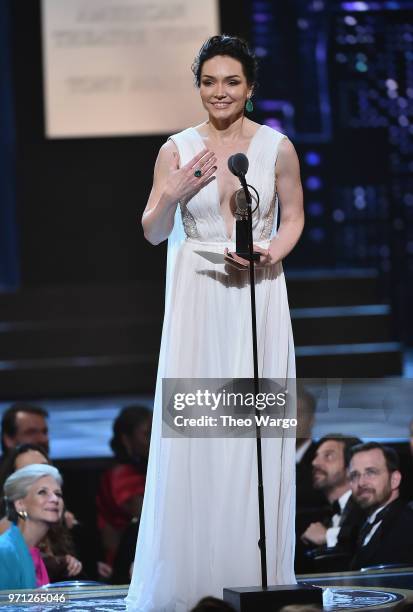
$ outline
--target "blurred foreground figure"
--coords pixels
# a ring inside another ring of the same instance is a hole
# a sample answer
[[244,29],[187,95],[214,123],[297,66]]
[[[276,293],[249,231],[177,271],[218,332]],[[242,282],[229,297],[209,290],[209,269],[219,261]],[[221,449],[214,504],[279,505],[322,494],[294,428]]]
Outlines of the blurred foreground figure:
[[205,597],[200,600],[194,608],[189,612],[235,612],[235,609],[231,605],[220,599],[213,597]]

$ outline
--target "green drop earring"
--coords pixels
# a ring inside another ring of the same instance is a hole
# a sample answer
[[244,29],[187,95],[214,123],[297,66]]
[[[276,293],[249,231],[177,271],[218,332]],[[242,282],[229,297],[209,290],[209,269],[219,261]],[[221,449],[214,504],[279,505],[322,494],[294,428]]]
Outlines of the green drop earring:
[[252,112],[254,108],[252,100],[249,97],[246,102],[245,107],[246,111],[250,113],[251,112]]

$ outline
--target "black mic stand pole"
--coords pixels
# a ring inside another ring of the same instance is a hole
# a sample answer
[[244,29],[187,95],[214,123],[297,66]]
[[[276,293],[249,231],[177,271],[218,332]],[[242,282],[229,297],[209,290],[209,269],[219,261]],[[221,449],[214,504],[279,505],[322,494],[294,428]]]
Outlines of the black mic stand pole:
[[[259,378],[258,361],[257,338],[256,313],[255,284],[255,271],[253,241],[252,214],[252,199],[246,182],[245,175],[240,175],[241,184],[244,191],[247,205],[248,238],[250,289],[253,355],[254,375],[254,396],[256,397],[259,392]],[[263,589],[267,589],[268,584],[267,577],[266,535],[265,533],[264,488],[263,482],[262,463],[261,428],[256,419],[256,440],[257,460],[258,482],[258,494],[259,524],[260,536],[258,544],[260,550],[261,564],[261,583]],[[259,415],[257,408],[255,408],[255,415]]]

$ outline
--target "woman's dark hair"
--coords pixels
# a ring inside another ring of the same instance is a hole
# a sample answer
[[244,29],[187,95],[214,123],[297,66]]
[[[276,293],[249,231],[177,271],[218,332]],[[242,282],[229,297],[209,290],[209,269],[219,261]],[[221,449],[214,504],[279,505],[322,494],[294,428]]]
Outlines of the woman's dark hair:
[[0,514],[2,517],[5,513],[5,506],[3,496],[3,490],[4,484],[7,479],[16,469],[16,461],[17,457],[29,451],[36,451],[43,455],[49,464],[50,460],[43,448],[35,444],[30,443],[26,443],[16,447],[8,452],[4,460],[1,465],[0,472],[0,494],[1,498],[0,505]]
[[110,442],[111,449],[112,449],[117,460],[122,463],[127,463],[131,460],[125,447],[122,439],[123,435],[130,436],[132,435],[134,430],[142,425],[146,421],[152,418],[152,411],[144,406],[137,405],[123,408],[115,420],[113,426],[113,436]]
[[235,609],[228,603],[220,599],[210,596],[202,598],[190,612],[235,612]]
[[223,34],[210,37],[205,42],[198,53],[191,67],[195,78],[196,87],[200,87],[202,66],[204,62],[218,55],[231,57],[237,60],[241,63],[248,85],[252,86],[256,84],[258,65],[255,54],[251,51],[246,41],[240,38]]

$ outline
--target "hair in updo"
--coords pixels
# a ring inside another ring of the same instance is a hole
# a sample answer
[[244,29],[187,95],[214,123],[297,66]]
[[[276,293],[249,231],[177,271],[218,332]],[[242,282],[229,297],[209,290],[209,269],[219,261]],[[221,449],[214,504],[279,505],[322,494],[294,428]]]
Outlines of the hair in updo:
[[200,88],[201,78],[201,72],[204,62],[218,55],[231,57],[237,60],[241,63],[248,85],[252,86],[256,84],[258,65],[255,54],[251,51],[246,41],[240,38],[223,34],[210,37],[202,46],[195,59],[191,67],[195,78],[195,85]]

